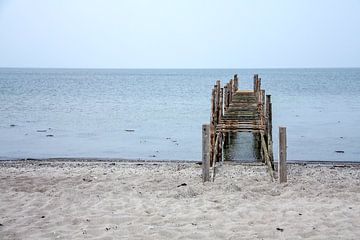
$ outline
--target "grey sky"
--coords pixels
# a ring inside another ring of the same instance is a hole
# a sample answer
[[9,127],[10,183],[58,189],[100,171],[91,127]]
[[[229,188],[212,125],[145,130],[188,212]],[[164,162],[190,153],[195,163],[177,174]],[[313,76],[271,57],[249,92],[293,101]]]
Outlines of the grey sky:
[[252,0],[247,1],[225,0],[112,0],[63,0],[59,1],[47,0],[0,0],[0,67],[83,67],[116,68],[243,68],[270,67],[360,67],[360,0],[304,0],[288,1]]

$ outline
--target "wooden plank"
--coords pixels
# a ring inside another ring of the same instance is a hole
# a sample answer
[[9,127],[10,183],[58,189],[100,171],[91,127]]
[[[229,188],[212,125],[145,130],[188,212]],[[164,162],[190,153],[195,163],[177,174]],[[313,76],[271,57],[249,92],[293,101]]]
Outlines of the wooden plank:
[[202,127],[202,176],[203,182],[210,181],[210,124],[203,124]]
[[287,149],[286,143],[287,145],[286,132],[286,127],[279,127],[279,160],[278,164],[279,178],[280,183],[288,182],[287,181],[287,175],[286,162],[287,154],[286,147]]
[[274,179],[274,177],[273,168],[270,161],[268,153],[267,146],[265,142],[264,135],[263,131],[260,132],[261,140],[261,146],[265,160],[265,162],[268,168],[268,171],[270,175],[272,182]]

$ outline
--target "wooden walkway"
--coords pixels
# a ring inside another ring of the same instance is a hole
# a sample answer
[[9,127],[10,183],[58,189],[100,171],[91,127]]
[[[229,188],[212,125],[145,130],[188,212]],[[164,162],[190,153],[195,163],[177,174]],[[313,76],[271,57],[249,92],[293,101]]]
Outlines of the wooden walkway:
[[216,163],[223,161],[223,148],[228,144],[229,134],[233,132],[252,132],[255,136],[259,149],[262,162],[267,165],[271,178],[274,179],[273,170],[274,169],[273,162],[272,129],[272,110],[271,95],[265,95],[265,90],[261,89],[261,78],[256,74],[253,79],[254,85],[253,90],[241,90],[238,88],[239,80],[236,74],[225,86],[221,87],[220,81],[217,81],[212,91],[211,102],[211,112],[208,137],[209,141],[208,150],[203,141],[203,162],[206,157],[210,163],[205,164],[204,168],[213,168],[213,177],[214,179]]

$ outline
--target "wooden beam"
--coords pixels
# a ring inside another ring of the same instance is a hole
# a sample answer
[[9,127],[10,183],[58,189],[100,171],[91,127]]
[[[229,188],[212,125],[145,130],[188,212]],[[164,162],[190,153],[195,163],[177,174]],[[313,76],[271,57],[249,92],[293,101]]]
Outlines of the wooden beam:
[[286,127],[279,127],[279,159],[278,163],[279,179],[280,183],[288,182],[287,181],[287,175],[286,162],[287,154],[286,147],[287,149],[286,143],[287,145],[286,132]]
[[263,131],[260,132],[261,138],[261,146],[263,153],[263,155],[265,159],[265,163],[266,163],[268,167],[268,171],[270,175],[272,182],[274,179],[274,175],[272,166],[270,160],[268,152],[266,143],[265,142],[264,135]]
[[203,182],[210,181],[210,125],[208,124],[203,124],[202,127],[202,176]]
[[215,98],[215,86],[212,91],[211,100],[211,106],[210,123],[210,161],[211,163],[213,158],[214,152],[215,134]]
[[216,164],[218,153],[218,148],[219,134],[216,134],[215,146],[214,153],[212,161],[212,180],[214,183],[216,171],[215,167],[216,169]]
[[238,77],[236,73],[234,76],[234,91],[235,93],[238,89]]

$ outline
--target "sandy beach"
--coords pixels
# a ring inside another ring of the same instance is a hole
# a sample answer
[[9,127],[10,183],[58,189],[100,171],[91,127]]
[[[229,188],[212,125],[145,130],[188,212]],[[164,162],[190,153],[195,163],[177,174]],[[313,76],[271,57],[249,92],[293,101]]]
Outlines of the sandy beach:
[[0,239],[196,239],[358,239],[360,232],[360,165],[340,166],[312,164],[288,166],[289,180],[285,185],[271,182],[265,166],[233,165],[225,164],[220,168],[215,181],[203,184],[201,180],[201,166],[195,163],[123,162],[55,162],[23,161],[15,162],[5,161],[0,163]]

